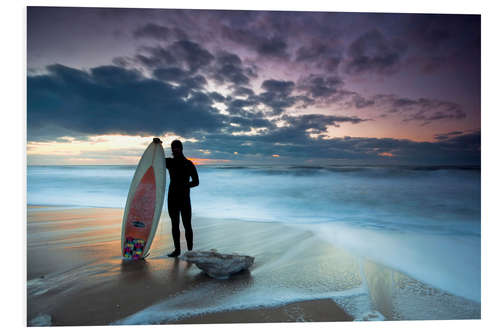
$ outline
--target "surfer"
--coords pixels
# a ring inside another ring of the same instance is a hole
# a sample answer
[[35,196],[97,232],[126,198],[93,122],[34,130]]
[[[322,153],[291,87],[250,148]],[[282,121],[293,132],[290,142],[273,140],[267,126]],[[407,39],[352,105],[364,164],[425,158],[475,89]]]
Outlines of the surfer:
[[191,224],[191,213],[190,188],[194,187],[199,185],[199,180],[196,168],[192,162],[183,155],[183,147],[182,142],[178,140],[174,140],[171,144],[173,158],[166,158],[166,168],[168,169],[170,177],[170,183],[168,193],[168,210],[172,226],[172,234],[175,248],[173,252],[168,255],[170,257],[175,257],[179,256],[181,252],[180,241],[180,215],[182,218],[182,222],[184,227],[188,250],[191,251],[193,247],[193,232]]

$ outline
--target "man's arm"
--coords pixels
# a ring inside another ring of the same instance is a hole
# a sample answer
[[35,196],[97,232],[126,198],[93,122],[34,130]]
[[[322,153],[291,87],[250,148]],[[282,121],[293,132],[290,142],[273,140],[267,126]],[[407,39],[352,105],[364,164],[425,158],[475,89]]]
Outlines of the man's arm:
[[190,188],[195,187],[199,185],[199,179],[196,168],[192,162],[191,163],[191,170],[190,175],[192,180],[189,182],[189,186]]
[[166,166],[167,170],[170,166],[170,163],[172,159],[173,158],[165,158]]

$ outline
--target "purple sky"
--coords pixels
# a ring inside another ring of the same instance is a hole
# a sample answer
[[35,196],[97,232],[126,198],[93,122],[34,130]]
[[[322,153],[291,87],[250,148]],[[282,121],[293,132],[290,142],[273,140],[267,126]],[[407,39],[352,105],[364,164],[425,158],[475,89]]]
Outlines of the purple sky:
[[[275,155],[285,162],[322,160],[332,162],[361,163],[480,164],[480,15],[384,14],[320,12],[285,12],[29,7],[27,19],[28,101],[28,149],[29,163],[62,161],[47,153],[42,158],[29,148],[31,144],[67,141],[69,137],[83,141],[95,136],[114,134],[152,136],[170,134],[191,139],[185,146],[193,157],[251,161],[276,160]],[[95,159],[107,157],[95,153],[88,153]]]

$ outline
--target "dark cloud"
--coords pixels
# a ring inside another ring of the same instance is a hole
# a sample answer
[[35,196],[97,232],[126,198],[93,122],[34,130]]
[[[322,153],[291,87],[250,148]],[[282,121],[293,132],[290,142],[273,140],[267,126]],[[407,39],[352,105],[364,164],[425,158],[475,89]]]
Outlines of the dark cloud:
[[224,26],[221,28],[222,33],[222,37],[226,38],[247,47],[256,52],[261,56],[280,59],[288,59],[289,55],[287,51],[288,47],[286,40],[278,36],[269,37],[269,31],[265,31],[257,32],[256,30],[244,29],[235,29]]
[[259,103],[257,99],[253,98],[242,99],[238,98],[228,98],[226,105],[228,109],[228,111],[232,114],[240,114],[244,112],[243,108],[248,107],[256,107]]
[[390,40],[383,36],[380,31],[374,29],[362,35],[351,44],[347,52],[348,57],[346,61],[345,68],[346,72],[350,74],[376,73],[381,74],[392,74],[396,72],[400,69],[402,58],[407,49],[407,45],[402,40],[394,38]]
[[424,126],[436,121],[455,119],[464,119],[467,115],[460,104],[448,101],[423,98],[414,99],[402,97],[395,95],[385,95],[381,94],[370,97],[366,97],[356,92],[344,89],[342,80],[335,76],[330,76],[310,75],[309,77],[303,78],[298,82],[297,89],[306,93],[310,98],[306,105],[315,104],[321,106],[325,106],[334,105],[342,109],[348,109],[355,108],[360,110],[369,108],[372,111],[378,111],[378,118],[395,117],[393,116],[403,117],[402,122],[418,122]]
[[136,38],[150,38],[158,40],[163,40],[163,41],[167,40],[170,34],[171,33],[169,28],[165,26],[159,25],[153,23],[149,23],[145,25],[144,25],[137,29],[133,32],[133,36]]
[[167,48],[161,47],[144,47],[143,49],[147,54],[147,55],[140,53],[135,56],[135,60],[139,63],[149,68],[156,68],[172,66],[177,65],[177,60],[171,52]]
[[102,66],[90,69],[90,76],[83,72],[59,65],[48,66],[49,72],[63,74],[68,79],[74,75],[76,78],[92,80],[98,85],[102,85],[107,87],[120,86],[125,82],[131,82],[140,80],[141,76],[142,76],[140,72],[135,70],[128,70],[121,67],[113,66]]
[[364,97],[358,94],[353,93],[352,97],[352,101],[355,107],[359,109],[364,108],[375,105],[375,101]]
[[225,101],[227,99],[224,96],[216,92],[210,92],[208,94],[212,100],[213,100],[220,103]]
[[314,42],[310,44],[312,45],[307,46],[303,46],[299,48],[296,52],[296,56],[295,61],[299,62],[304,61],[316,61],[318,58],[323,56],[328,53],[328,48],[326,44],[319,42]]
[[378,158],[389,162],[393,161],[400,164],[437,164],[446,165],[455,164],[453,165],[467,164],[480,165],[480,151],[479,147],[480,137],[480,133],[476,132],[468,135],[458,136],[454,139],[448,141],[432,143],[430,142],[416,142],[409,140],[385,139],[365,139],[361,138],[357,139],[357,147],[365,148],[367,153],[377,155],[382,152],[389,152],[394,155],[390,158],[378,156]]
[[[33,140],[33,134],[39,133],[42,128],[56,127],[82,134],[102,134],[117,133],[158,135],[167,131],[189,136],[199,131],[217,132],[223,125],[224,117],[211,107],[214,96],[190,90],[184,86],[176,87],[156,79],[148,79],[141,76],[136,72],[113,66],[96,67],[87,72],[60,65],[52,65],[47,68],[48,74],[28,77],[28,126],[29,140]],[[54,138],[60,136],[60,132],[53,134]]]
[[223,66],[226,65],[232,65],[236,66],[241,67],[242,63],[242,62],[239,56],[233,53],[232,53],[225,51],[220,51],[217,55],[217,63]]
[[459,131],[453,131],[451,132],[439,134],[434,135],[434,138],[439,141],[441,141],[449,139],[450,137],[463,134],[463,132]]
[[221,28],[221,33],[223,38],[227,38],[232,41],[243,45],[244,46],[249,47],[255,50],[259,44],[261,40],[257,34],[248,29],[230,27],[223,25]]
[[128,67],[132,67],[135,65],[135,61],[133,58],[121,56],[117,56],[119,57],[114,57],[112,60],[112,64],[116,66],[125,68]]
[[461,119],[466,117],[466,114],[459,104],[451,102],[425,99],[421,99],[418,99],[417,103],[408,106],[398,107],[398,110],[402,110],[405,112],[412,112],[402,121],[417,121],[421,122],[421,125],[426,125],[436,120],[451,119]]
[[188,89],[194,89],[198,90],[203,89],[207,82],[204,76],[200,75],[195,75],[191,76],[191,73],[176,67],[170,67],[166,68],[158,68],[153,71],[153,76],[158,79],[166,82],[178,84]]
[[287,116],[281,117],[295,130],[301,132],[305,132],[308,130],[313,133],[316,134],[326,131],[328,126],[333,126],[337,127],[341,126],[337,123],[348,122],[356,124],[367,120],[356,117],[337,116],[333,116],[314,114],[308,114],[310,115],[294,116]]
[[[194,144],[198,149],[206,149],[216,151],[212,158],[234,158],[233,152],[238,151],[244,159],[246,154],[252,158],[256,156],[269,157],[276,153],[295,158],[300,157],[313,157],[334,158],[338,155],[332,155],[331,140],[324,140],[323,132],[327,130],[328,126],[338,126],[343,122],[358,123],[365,120],[355,117],[329,116],[313,114],[293,117],[285,115],[279,119],[286,121],[286,125],[279,127],[262,118],[231,117],[231,122],[240,125],[232,128],[228,135],[218,134],[208,135],[204,141]],[[265,129],[259,135],[249,134],[245,132],[251,129]],[[310,134],[318,134],[317,138],[312,138]],[[342,153],[352,155],[344,149]]]
[[190,76],[189,72],[177,67],[167,67],[165,68],[159,68],[154,70],[153,75],[157,78],[161,80],[179,83],[180,82],[184,81],[186,78]]
[[292,91],[295,85],[294,82],[290,81],[286,81],[270,79],[271,80],[267,80],[262,83],[262,88],[266,90],[267,92],[280,95],[289,96]]
[[250,97],[255,95],[254,91],[251,89],[244,87],[236,86],[233,92],[234,97],[235,96],[245,96]]
[[187,40],[183,40],[173,43],[169,48],[174,55],[178,62],[186,63],[190,71],[194,72],[204,66],[208,65],[215,57],[208,51],[197,43]]
[[327,75],[311,74],[308,76],[302,77],[298,80],[296,90],[303,92],[307,98],[302,97],[305,106],[314,105],[321,107],[327,107],[334,106],[341,109],[351,109],[353,108],[360,109],[375,105],[375,99],[365,97],[358,93],[344,88],[345,85],[343,79],[337,75]]
[[291,81],[283,81],[271,79],[272,80],[267,80],[262,83],[262,88],[266,91],[258,95],[258,102],[259,102],[267,106],[271,107],[273,114],[277,115],[283,113],[285,109],[294,105],[298,101],[297,97],[290,95],[294,88],[295,84]]
[[149,55],[137,54],[136,59],[142,64],[150,68],[168,67],[174,65],[178,66],[193,73],[209,65],[215,58],[210,52],[197,43],[187,40],[181,40],[173,43],[166,47],[156,46],[158,47],[144,47],[143,50],[147,52]]
[[[264,118],[261,113],[262,117],[257,116],[253,113],[243,112],[241,116],[231,116],[228,121],[228,124],[231,126],[229,132],[249,132],[252,128],[256,129],[258,128],[262,129],[263,127],[266,131],[273,130],[277,126],[270,121]],[[234,126],[235,123],[238,126]],[[225,130],[228,130],[227,126]]]
[[480,160],[481,135],[480,131],[476,131],[459,135],[453,134],[451,138],[438,142],[444,149],[454,152],[458,154],[465,152],[470,152],[475,153],[478,158],[478,163]]
[[304,91],[313,98],[325,98],[337,93],[344,83],[340,77],[336,76],[323,76],[312,74],[308,76],[299,80],[297,87],[298,90]]
[[[149,68],[157,78],[168,81],[178,83],[189,78],[193,81],[192,74],[201,72],[208,78],[213,79],[220,84],[228,83],[236,87],[248,85],[250,81],[250,77],[255,78],[257,75],[255,66],[245,66],[238,55],[222,50],[218,52],[215,56],[199,44],[188,40],[181,40],[173,43],[166,47],[157,46],[155,47],[143,47],[142,50],[149,54],[137,54],[135,58],[139,63]],[[191,82],[190,86],[196,82],[200,83],[199,87],[207,83],[199,78],[195,82]],[[128,65],[121,59],[116,59],[116,64]]]
[[336,72],[339,65],[342,59],[341,50],[330,46],[324,43],[317,41],[312,41],[309,45],[305,46],[301,46],[296,52],[295,59],[296,62],[301,63],[313,64],[319,68],[325,69],[329,72]]
[[265,129],[265,131],[273,130],[276,126],[275,123],[269,120],[263,112],[257,109],[257,107],[260,103],[256,95],[252,95],[245,99],[228,97],[226,101],[227,111],[229,114],[229,121],[225,124],[236,124],[239,126],[226,128],[230,132],[247,132],[252,130],[252,128],[256,128]]
[[[235,92],[226,98],[227,111],[232,115],[236,115],[248,117],[258,117],[262,118],[270,116],[274,116],[284,114],[286,108],[301,107],[307,103],[313,103],[305,96],[299,95],[295,96],[291,96],[295,84],[291,81],[267,80],[263,82],[262,87],[265,91],[257,95],[251,89],[239,87],[233,91]],[[258,107],[265,105],[271,109],[264,112]]]
[[177,27],[174,27],[170,29],[172,30],[174,37],[178,40],[189,40],[190,38],[188,33],[182,29],[181,29]]
[[[189,78],[184,81],[183,84],[186,88],[196,90],[200,90],[204,89],[207,83],[207,81],[204,76],[200,75],[196,75],[194,76]],[[213,99],[216,100],[218,99],[218,96],[209,93],[207,96],[211,96],[211,100],[214,95]]]
[[[275,145],[293,147],[309,147],[311,156],[318,149],[317,145],[321,145],[330,140],[323,140],[326,138],[325,133],[329,126],[339,127],[339,124],[347,122],[356,124],[365,120],[355,117],[330,116],[314,114],[309,115],[293,116],[284,116],[280,119],[285,121],[286,125],[280,127],[276,127],[271,131],[260,137],[259,140],[269,145]],[[289,152],[294,155],[300,154],[300,150],[295,153]],[[318,138],[312,138],[311,135],[316,135]]]
[[287,45],[286,41],[277,37],[272,37],[274,38],[266,39],[262,40],[257,47],[257,51],[258,51],[260,55],[272,57],[283,58],[288,58],[287,49]]
[[246,76],[253,78],[257,78],[258,76],[259,67],[254,63],[251,63],[253,64],[249,64],[246,68],[245,66],[244,72]]
[[207,149],[215,152],[209,157],[234,159],[233,151],[238,151],[240,159],[251,159],[260,158],[261,162],[272,159],[272,154],[279,154],[282,161],[299,163],[311,158],[328,162],[348,161],[355,163],[403,164],[410,165],[480,165],[480,132],[474,132],[464,135],[457,135],[452,139],[441,142],[419,142],[389,138],[366,138],[360,137],[328,138],[322,134],[313,139],[310,134],[320,133],[326,126],[341,122],[359,122],[365,120],[346,117],[335,119],[318,115],[296,117],[290,121],[286,127],[275,127],[258,135],[247,135],[243,134],[233,135],[214,134],[207,136],[206,140],[190,144],[199,149]]
[[384,116],[390,116],[396,114],[404,115],[403,122],[409,122],[413,121],[420,122],[423,126],[435,121],[450,119],[462,119],[467,116],[460,105],[452,102],[439,100],[422,98],[416,99],[404,98],[393,95],[377,95],[370,99],[366,99],[358,95],[354,95],[353,101],[355,106],[359,108],[364,108],[369,106],[377,110],[382,111]]
[[429,124],[434,121],[438,120],[449,119],[458,119],[465,118],[465,113],[458,107],[445,105],[441,105],[436,107],[439,108],[443,107],[444,111],[434,111],[430,114],[427,112],[429,109],[424,108],[420,111],[404,119],[403,121],[422,121],[421,125],[424,126]]
[[214,77],[218,82],[222,83],[227,81],[236,85],[245,85],[249,83],[249,77],[245,74],[249,72],[244,68],[241,60],[239,56],[235,54],[225,51],[220,51],[217,55],[215,63],[215,72]]

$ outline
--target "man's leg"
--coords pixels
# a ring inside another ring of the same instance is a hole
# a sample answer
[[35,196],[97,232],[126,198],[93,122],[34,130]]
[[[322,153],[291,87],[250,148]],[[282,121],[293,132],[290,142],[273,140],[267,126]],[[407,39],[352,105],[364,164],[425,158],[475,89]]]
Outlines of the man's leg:
[[193,247],[193,232],[191,224],[191,218],[192,214],[190,200],[188,197],[181,210],[182,221],[185,232],[185,234],[188,250],[191,251]]
[[172,236],[174,244],[175,250],[171,253],[168,255],[171,257],[175,257],[179,255],[181,251],[180,242],[180,231],[179,227],[180,221],[180,213],[178,205],[171,201],[169,201],[168,204],[168,209],[172,227]]

